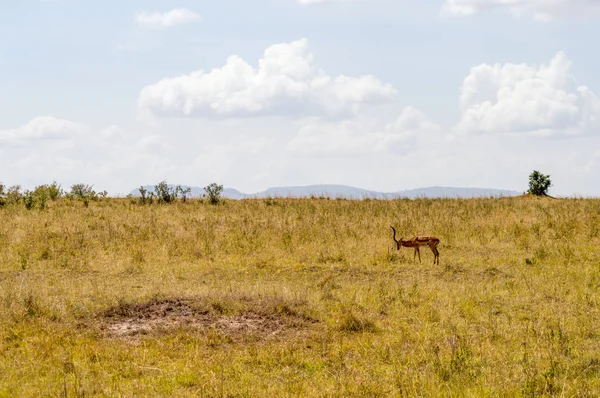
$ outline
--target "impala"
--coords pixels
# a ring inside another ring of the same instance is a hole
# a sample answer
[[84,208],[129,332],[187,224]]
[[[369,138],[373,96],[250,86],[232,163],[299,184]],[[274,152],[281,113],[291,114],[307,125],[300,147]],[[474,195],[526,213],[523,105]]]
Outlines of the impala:
[[434,254],[434,265],[439,263],[439,252],[436,246],[441,242],[438,238],[431,236],[415,236],[409,239],[405,240],[401,238],[398,240],[396,240],[396,230],[392,226],[393,233],[393,238],[397,245],[397,250],[400,250],[401,247],[413,248],[415,249],[413,259],[413,261],[418,253],[420,263],[421,261],[420,252],[419,248],[422,246],[428,246]]

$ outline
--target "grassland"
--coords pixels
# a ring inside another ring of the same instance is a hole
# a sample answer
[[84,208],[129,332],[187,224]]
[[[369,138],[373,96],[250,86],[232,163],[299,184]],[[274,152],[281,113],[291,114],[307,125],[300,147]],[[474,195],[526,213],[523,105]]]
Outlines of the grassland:
[[[600,389],[600,200],[517,198],[458,200],[369,200],[281,199],[226,201],[218,205],[198,202],[138,206],[129,200],[104,198],[85,206],[68,198],[49,203],[48,208],[28,210],[15,204],[0,209],[0,396],[436,396],[597,396]],[[427,249],[421,250],[422,262],[414,261],[411,249],[395,250],[390,224],[403,236],[424,232],[440,238],[441,265],[432,265],[434,255]]]

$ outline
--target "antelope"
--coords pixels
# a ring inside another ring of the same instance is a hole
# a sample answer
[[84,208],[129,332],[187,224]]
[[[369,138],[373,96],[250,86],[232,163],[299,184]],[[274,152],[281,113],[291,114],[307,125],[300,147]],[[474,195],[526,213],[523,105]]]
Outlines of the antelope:
[[415,236],[409,239],[405,240],[402,239],[396,240],[396,230],[392,226],[393,233],[393,238],[397,245],[397,250],[400,250],[401,247],[413,248],[415,249],[413,259],[414,260],[418,253],[420,263],[421,259],[419,247],[422,246],[428,246],[434,254],[434,265],[437,263],[439,266],[439,252],[436,246],[441,242],[438,238],[431,236]]

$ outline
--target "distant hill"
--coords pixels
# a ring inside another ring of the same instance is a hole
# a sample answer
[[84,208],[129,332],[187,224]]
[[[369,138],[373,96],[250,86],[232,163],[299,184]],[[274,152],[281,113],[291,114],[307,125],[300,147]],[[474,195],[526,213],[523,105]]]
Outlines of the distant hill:
[[[224,188],[222,195],[224,198],[233,199],[280,197],[298,198],[316,196],[321,197],[353,199],[362,199],[369,198],[374,199],[421,198],[464,198],[487,197],[504,197],[521,195],[522,192],[508,190],[485,188],[464,188],[435,186],[387,193],[367,190],[350,186],[340,185],[310,185],[304,186],[274,187],[257,193],[247,194],[232,188]],[[191,193],[190,197],[200,197],[205,193],[203,188],[189,186]],[[139,189],[134,189],[129,193],[134,196],[140,196]],[[154,191],[154,185],[146,185],[144,189]],[[172,188],[176,186],[172,184],[168,185]],[[186,189],[188,186],[181,185]]]
[[[236,190],[231,188],[224,188],[222,195],[223,197],[231,199],[242,199],[247,197],[247,195]],[[183,189],[191,188],[190,197],[201,197],[205,192],[203,188],[183,185],[181,185]],[[146,185],[142,187],[150,192],[154,192],[155,185]],[[129,193],[133,196],[140,196],[140,191],[138,187]],[[172,184],[168,184],[169,188],[173,189],[178,185]]]
[[367,198],[384,198],[386,194],[384,193],[357,188],[349,186],[339,185],[312,185],[308,186],[300,186],[278,187],[274,187],[258,193],[247,195],[250,197],[258,198],[273,197],[290,197],[295,198],[317,196],[326,196],[332,198],[362,199]]
[[435,186],[433,187],[421,188],[396,192],[393,195],[400,197],[415,198],[421,197],[438,198],[464,198],[487,197],[505,197],[522,195],[522,192],[511,190],[494,189],[484,188],[465,188],[447,187]]

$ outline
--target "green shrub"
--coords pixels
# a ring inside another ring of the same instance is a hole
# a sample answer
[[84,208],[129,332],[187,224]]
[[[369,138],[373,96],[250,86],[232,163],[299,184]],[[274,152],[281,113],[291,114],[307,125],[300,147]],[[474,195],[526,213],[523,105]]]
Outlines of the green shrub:
[[63,196],[64,193],[61,186],[55,181],[50,185],[47,185],[47,191],[49,199],[54,201],[58,199]]
[[20,190],[20,186],[11,187],[11,197],[12,203],[16,204],[22,200],[27,210],[31,210],[37,207],[37,208],[42,209],[46,208],[46,204],[50,197],[47,185],[35,186],[34,190],[26,190],[21,196]]
[[50,198],[50,187],[47,185],[36,186],[33,192],[34,204],[38,206],[40,209],[44,209],[46,207],[46,203]]
[[80,183],[81,184],[76,184],[72,185],[69,195],[70,198],[82,201],[85,207],[88,207],[90,200],[98,200],[98,195],[93,189],[93,185],[89,185]]
[[26,190],[23,197],[25,206],[27,210],[32,210],[35,204],[35,200],[34,195],[32,191]]
[[180,196],[181,196],[182,200],[185,203],[187,201],[187,197],[189,196],[191,192],[191,188],[187,187],[188,188],[184,188],[180,185],[178,185],[176,189]]
[[175,202],[177,198],[178,194],[177,189],[169,187],[166,181],[166,179],[155,186],[155,193],[159,204],[167,204]]
[[208,197],[209,203],[214,205],[219,203],[221,200],[221,194],[223,190],[223,185],[219,185],[215,183],[212,183],[205,187],[204,188],[205,192],[207,192],[204,194]]
[[5,188],[4,184],[0,183],[0,207],[1,207],[5,206],[6,202],[6,195]]
[[552,184],[549,175],[544,175],[535,169],[529,176],[529,188],[528,193],[533,195],[540,196],[548,196],[548,190]]
[[143,205],[146,204],[151,204],[153,203],[154,193],[149,191],[142,186],[140,186],[139,190],[140,194],[140,198],[139,203]]
[[6,196],[7,203],[12,204],[19,204],[22,199],[23,199],[23,195],[21,192],[21,186],[19,185],[14,185],[9,188],[7,193]]

